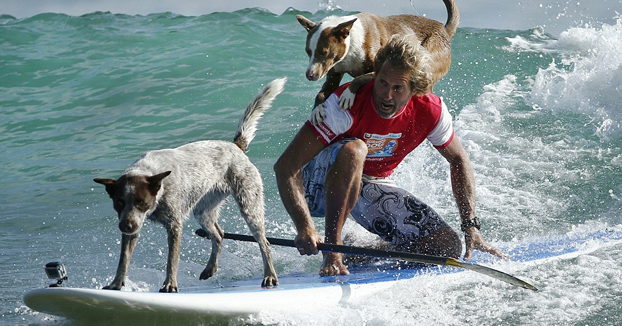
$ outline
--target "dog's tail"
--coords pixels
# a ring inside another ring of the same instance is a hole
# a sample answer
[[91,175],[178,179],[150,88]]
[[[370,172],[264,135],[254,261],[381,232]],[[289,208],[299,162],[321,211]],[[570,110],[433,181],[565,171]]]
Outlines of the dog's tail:
[[257,128],[258,121],[271,106],[273,101],[277,95],[281,93],[288,78],[280,78],[272,81],[261,90],[249,104],[246,109],[244,114],[239,122],[236,134],[234,138],[234,142],[242,151],[246,152],[249,145],[254,138]]
[[459,11],[456,4],[455,4],[454,0],[443,0],[447,10],[448,16],[445,26],[445,29],[451,39],[455,35],[459,22],[460,16]]

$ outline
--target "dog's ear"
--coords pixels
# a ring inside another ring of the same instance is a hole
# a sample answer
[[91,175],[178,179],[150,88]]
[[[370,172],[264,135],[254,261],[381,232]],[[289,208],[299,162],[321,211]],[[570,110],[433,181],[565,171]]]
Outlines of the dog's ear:
[[340,24],[333,28],[332,33],[335,35],[344,39],[349,36],[350,32],[351,29],[354,23],[357,19],[358,18],[355,18],[351,20]]
[[116,179],[108,178],[96,178],[92,180],[97,183],[105,185],[106,192],[108,193],[111,199],[116,191],[116,184],[117,180]]
[[116,183],[116,179],[110,178],[94,178],[93,181],[100,184],[107,185],[115,184]]
[[301,15],[296,15],[296,17],[299,23],[308,31],[309,31],[316,27],[316,23],[313,22],[305,17]]
[[166,177],[171,174],[172,171],[167,171],[162,173],[147,177],[147,180],[149,188],[150,193],[154,196],[156,196],[157,192],[161,189],[162,180]]

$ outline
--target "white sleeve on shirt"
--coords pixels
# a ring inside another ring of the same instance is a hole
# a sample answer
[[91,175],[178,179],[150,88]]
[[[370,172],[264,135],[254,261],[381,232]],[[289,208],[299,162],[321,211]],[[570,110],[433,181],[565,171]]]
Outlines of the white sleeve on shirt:
[[440,146],[447,145],[447,142],[451,140],[454,132],[451,114],[449,112],[447,107],[441,98],[442,108],[438,123],[432,131],[426,138],[435,146]]

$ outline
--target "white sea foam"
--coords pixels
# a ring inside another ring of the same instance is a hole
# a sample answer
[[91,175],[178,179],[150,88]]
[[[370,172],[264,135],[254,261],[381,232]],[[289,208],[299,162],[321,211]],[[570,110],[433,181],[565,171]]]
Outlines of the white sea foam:
[[591,118],[590,127],[601,140],[608,141],[619,139],[622,135],[622,111],[619,106],[622,101],[622,58],[618,45],[622,43],[622,17],[618,16],[614,25],[603,24],[597,27],[589,25],[569,29],[561,33],[559,39],[555,40],[534,37],[533,39],[527,40],[521,37],[509,38],[510,46],[505,48],[511,51],[539,51],[560,54],[561,59],[553,61],[548,67],[540,69],[534,78],[533,88],[528,99],[533,106],[556,112],[581,114]]

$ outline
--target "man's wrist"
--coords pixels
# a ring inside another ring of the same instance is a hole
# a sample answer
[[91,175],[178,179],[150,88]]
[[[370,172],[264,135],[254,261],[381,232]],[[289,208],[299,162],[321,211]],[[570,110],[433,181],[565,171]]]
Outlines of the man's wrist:
[[479,218],[476,216],[471,219],[466,220],[462,220],[461,226],[461,230],[464,232],[465,232],[467,228],[474,227],[479,230],[481,228],[481,224]]

